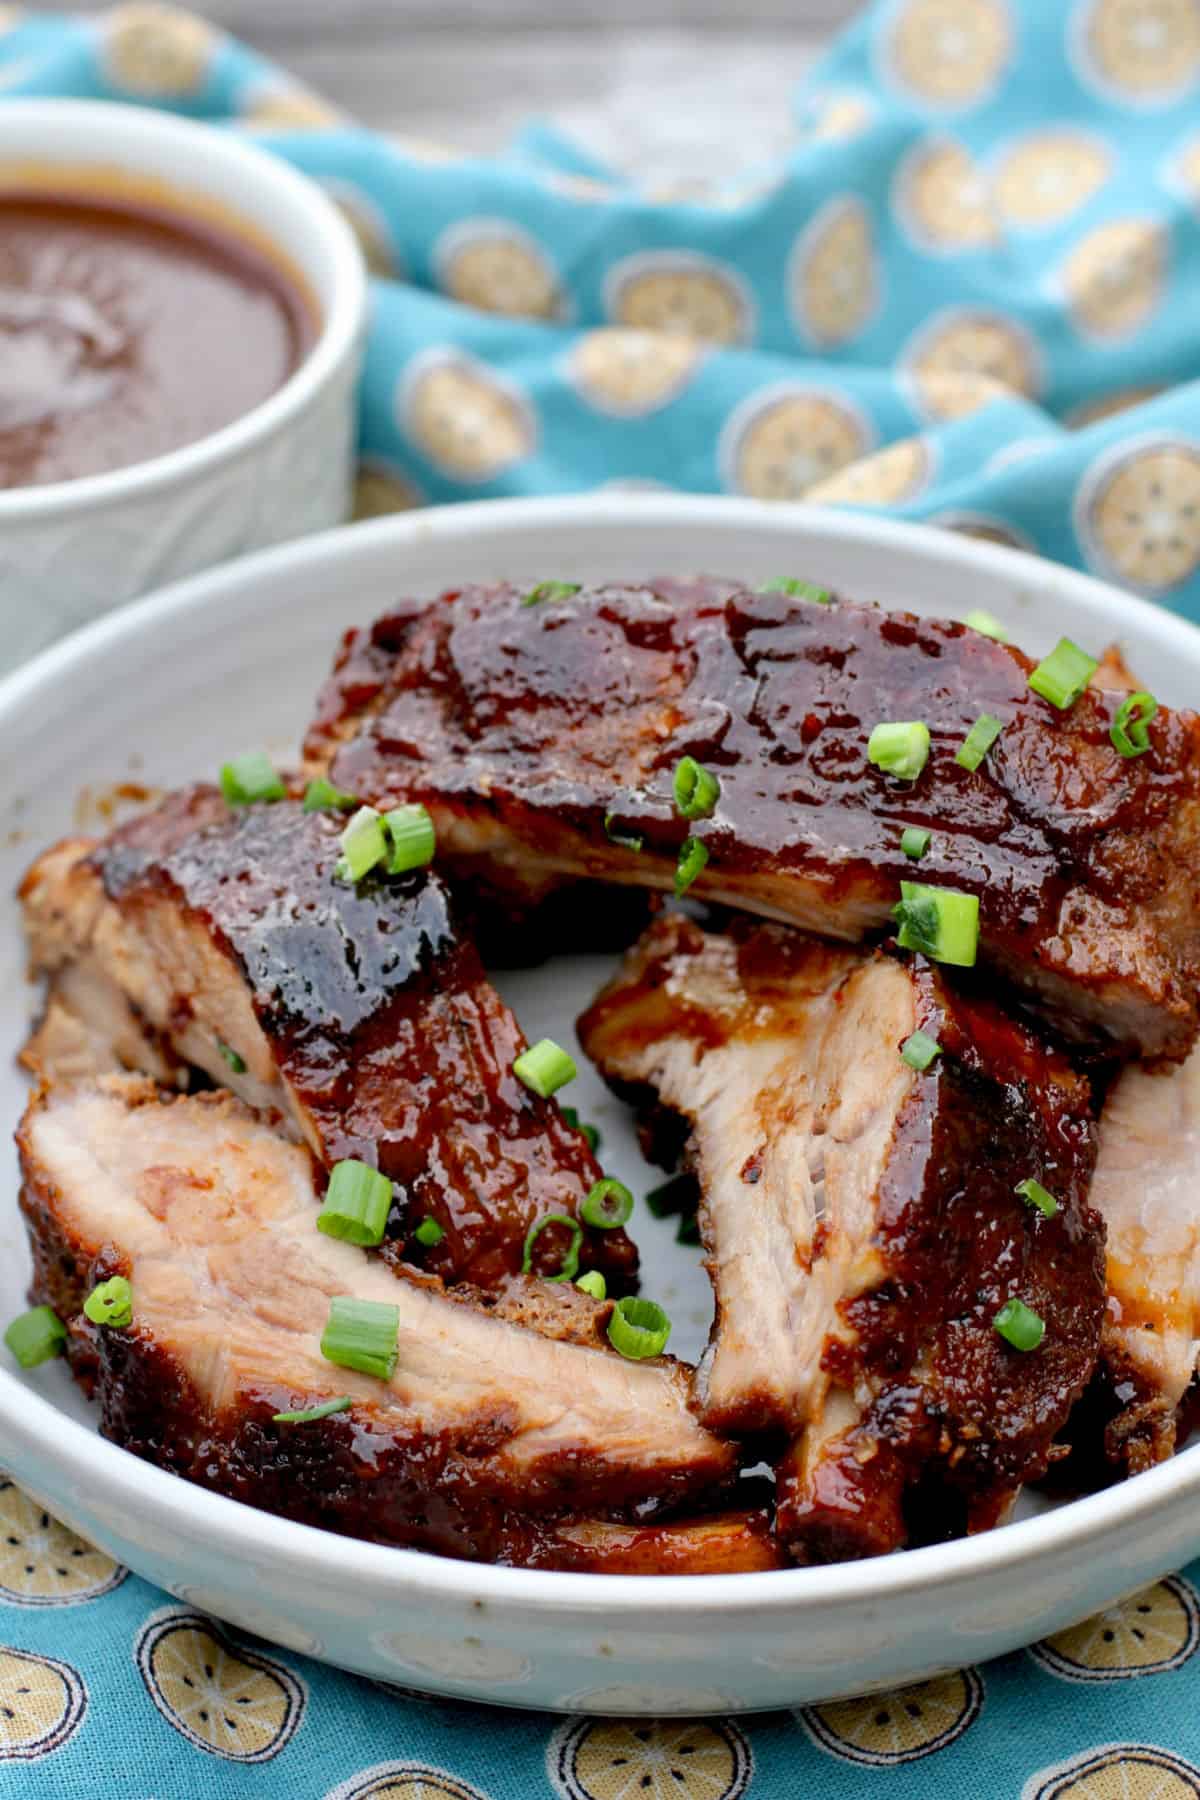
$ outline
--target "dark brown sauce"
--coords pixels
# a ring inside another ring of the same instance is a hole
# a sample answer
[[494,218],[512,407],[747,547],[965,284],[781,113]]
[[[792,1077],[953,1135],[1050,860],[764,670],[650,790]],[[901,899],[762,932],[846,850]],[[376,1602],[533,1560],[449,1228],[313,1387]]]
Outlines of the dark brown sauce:
[[316,334],[316,316],[308,297],[265,250],[211,223],[152,204],[0,194],[0,488],[25,487],[105,473],[179,449],[232,423],[278,390],[301,362]]

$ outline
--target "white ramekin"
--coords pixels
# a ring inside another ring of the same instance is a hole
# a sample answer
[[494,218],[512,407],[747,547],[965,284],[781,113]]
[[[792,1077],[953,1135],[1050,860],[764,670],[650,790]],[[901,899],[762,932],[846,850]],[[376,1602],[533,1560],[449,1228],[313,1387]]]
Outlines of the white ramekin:
[[260,242],[265,239],[300,276],[319,308],[318,334],[303,362],[279,390],[231,424],[189,446],[116,471],[61,483],[0,490],[0,668],[15,665],[60,634],[135,596],[234,556],[339,523],[347,516],[354,463],[355,395],[366,317],[366,279],[361,253],[342,217],[321,189],[280,160],[231,134],[162,113],[109,103],[36,99],[0,103],[0,187],[47,183],[47,172],[101,195],[105,178],[135,194],[148,187],[176,199],[182,210],[236,221]]

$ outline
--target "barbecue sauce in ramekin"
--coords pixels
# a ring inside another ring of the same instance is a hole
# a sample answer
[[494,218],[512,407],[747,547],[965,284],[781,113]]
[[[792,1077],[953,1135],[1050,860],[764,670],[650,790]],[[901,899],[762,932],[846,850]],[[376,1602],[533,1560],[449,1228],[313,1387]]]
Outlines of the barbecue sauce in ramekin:
[[299,278],[289,274],[283,257],[217,217],[191,217],[184,201],[176,208],[153,192],[134,197],[46,192],[0,192],[0,490],[55,483],[121,469],[196,442],[251,411],[283,385],[308,353],[318,328],[316,309]]

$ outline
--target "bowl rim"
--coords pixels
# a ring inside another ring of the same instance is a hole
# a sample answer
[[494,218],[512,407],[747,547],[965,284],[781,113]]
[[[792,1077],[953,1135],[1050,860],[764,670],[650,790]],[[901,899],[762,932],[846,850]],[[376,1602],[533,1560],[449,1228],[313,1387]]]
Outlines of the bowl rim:
[[[176,449],[109,471],[56,482],[0,489],[0,528],[68,513],[90,511],[197,479],[225,461],[239,457],[286,426],[331,379],[354,352],[366,320],[368,289],[365,262],[353,233],[332,200],[314,180],[263,147],[208,123],[122,101],[19,97],[5,101],[0,117],[0,131],[27,120],[59,131],[74,166],[134,164],[134,151],[152,169],[155,146],[169,141],[192,151],[206,171],[220,165],[232,176],[240,174],[263,194],[285,195],[308,212],[307,227],[324,246],[333,268],[328,302],[323,305],[319,332],[302,360],[277,390],[221,428]],[[280,234],[277,245],[294,260],[294,253]],[[177,187],[186,203],[187,184],[170,182]],[[239,211],[235,195],[230,210]]]
[[[178,1535],[185,1526],[207,1549],[372,1591],[383,1599],[449,1601],[553,1614],[639,1616],[666,1626],[698,1611],[732,1614],[871,1609],[915,1591],[945,1589],[1072,1551],[1080,1557],[1095,1543],[1188,1496],[1200,1496],[1200,1443],[1155,1468],[1032,1517],[972,1537],[857,1562],[739,1574],[661,1577],[533,1570],[459,1561],[419,1550],[365,1542],[258,1510],[140,1460],[61,1411],[55,1403],[0,1365],[0,1432],[5,1443],[44,1459],[46,1442],[55,1442],[54,1463],[89,1493]],[[103,650],[136,644],[139,634],[201,609],[225,582],[244,586],[285,576],[311,562],[333,568],[354,551],[468,539],[534,530],[629,526],[631,519],[682,531],[714,517],[770,534],[822,529],[861,547],[940,561],[967,578],[980,571],[1018,584],[1024,594],[1064,589],[1122,638],[1146,628],[1185,662],[1200,666],[1200,630],[1189,621],[1094,577],[1028,553],[922,524],[832,508],[714,496],[612,493],[461,503],[342,527],[234,560],[104,615],[0,680],[0,718],[44,692],[51,697],[61,673]]]

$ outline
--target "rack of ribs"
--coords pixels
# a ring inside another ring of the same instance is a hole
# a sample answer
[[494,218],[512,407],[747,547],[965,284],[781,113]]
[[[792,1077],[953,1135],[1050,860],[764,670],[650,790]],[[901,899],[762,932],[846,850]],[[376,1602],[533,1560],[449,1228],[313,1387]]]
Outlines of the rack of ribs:
[[[580,1040],[611,1085],[661,1125],[664,1112],[682,1115],[691,1134],[684,1160],[699,1181],[701,1232],[717,1305],[712,1337],[697,1374],[695,1404],[704,1425],[763,1443],[788,1443],[777,1470],[779,1539],[798,1562],[865,1555],[998,1522],[1024,1482],[1038,1478],[1059,1453],[1054,1442],[1095,1366],[1104,1307],[1103,1227],[1086,1200],[1095,1151],[1087,1081],[988,1000],[953,990],[926,961],[822,944],[786,927],[743,921],[713,933],[674,913],[654,923],[579,1023]],[[1045,1336],[1036,1351],[1021,1352],[1002,1339],[992,1321],[1013,1296],[1041,1317]],[[940,1044],[940,1054],[920,1073],[900,1053],[918,1029]],[[1014,1191],[1026,1178],[1041,1183],[1058,1204],[1048,1217]]]
[[[101,841],[70,840],[46,852],[30,869],[20,890],[33,967],[49,979],[48,1007],[24,1055],[34,1072],[57,1079],[123,1066],[178,1084],[194,1069],[266,1112],[279,1114],[326,1168],[347,1157],[374,1163],[396,1184],[387,1251],[451,1280],[490,1286],[520,1269],[529,1228],[550,1213],[574,1216],[601,1172],[582,1134],[567,1124],[557,1104],[532,1094],[511,1071],[525,1044],[516,1019],[487,980],[475,947],[458,930],[443,882],[427,871],[350,886],[334,879],[342,815],[304,811],[297,800],[230,809],[214,787],[185,789]],[[637,1252],[624,1231],[588,1228],[579,1251],[581,1269],[599,1268],[618,1294],[636,1282]],[[561,1224],[545,1226],[533,1248],[535,1273],[559,1269],[569,1230]],[[413,1237],[426,1218],[445,1234],[433,1247]]]
[[[682,840],[697,837],[709,853],[692,895],[848,942],[883,934],[912,864],[900,849],[905,825],[932,831],[919,879],[979,896],[981,955],[1067,1036],[1139,1056],[1182,1058],[1196,1033],[1200,962],[1200,720],[1159,707],[1147,754],[1123,759],[1108,736],[1122,696],[1095,685],[1062,712],[1029,688],[1030,658],[964,626],[836,599],[829,603],[708,580],[591,587],[535,602],[512,585],[466,587],[424,607],[409,601],[369,630],[351,635],[321,696],[305,748],[310,766],[375,805],[422,800],[437,821],[440,867],[451,879],[533,897],[564,881],[585,880],[670,890]],[[870,729],[887,720],[927,723],[933,751],[915,782],[898,781],[868,761]],[[683,756],[693,756],[721,782],[713,816],[688,823],[673,807],[672,774]],[[954,754],[985,711],[1005,727],[980,768],[959,767]]]
[[[108,1075],[35,1093],[19,1132],[23,1211],[34,1251],[33,1297],[68,1322],[68,1355],[77,1377],[99,1400],[103,1432],[115,1442],[188,1479],[272,1512],[357,1536],[475,1559],[581,1568],[637,1566],[639,1543],[661,1543],[679,1568],[764,1566],[771,1550],[753,1513],[659,1523],[685,1505],[712,1505],[735,1487],[735,1451],[709,1433],[690,1413],[688,1370],[669,1358],[630,1363],[608,1348],[548,1337],[458,1298],[433,1277],[407,1274],[314,1228],[313,1164],[309,1153],[227,1092],[167,1097],[146,1078]],[[335,1294],[397,1308],[399,1358],[390,1381],[333,1365],[320,1354],[321,1335]],[[125,1330],[92,1325],[79,1309],[93,1284],[119,1273],[132,1283],[134,1319]],[[312,1423],[279,1423],[274,1415],[346,1397],[350,1408]]]

